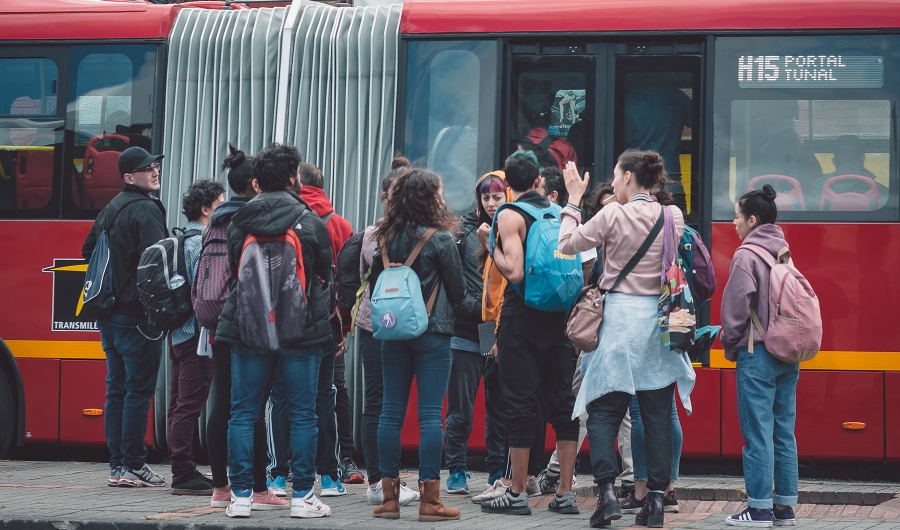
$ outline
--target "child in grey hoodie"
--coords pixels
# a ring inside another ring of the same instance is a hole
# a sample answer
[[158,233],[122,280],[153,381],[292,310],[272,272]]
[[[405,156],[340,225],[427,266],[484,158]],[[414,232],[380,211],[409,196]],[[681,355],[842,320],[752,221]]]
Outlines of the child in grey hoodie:
[[[753,354],[748,351],[752,309],[763,323],[768,323],[769,265],[752,252],[738,250],[734,254],[724,292],[721,310],[722,330],[721,339],[728,359],[737,363],[736,369],[739,422],[746,445],[743,449],[743,462],[749,507],[739,514],[726,517],[726,523],[733,526],[754,527],[786,526],[797,524],[791,507],[797,503],[798,475],[797,451],[794,430],[796,414],[796,387],[799,376],[799,365],[781,361],[768,353],[761,337],[754,336]],[[782,229],[774,224],[777,217],[776,192],[770,185],[743,195],[735,205],[735,228],[744,245],[753,244],[764,248],[776,257],[780,249],[788,247]]]

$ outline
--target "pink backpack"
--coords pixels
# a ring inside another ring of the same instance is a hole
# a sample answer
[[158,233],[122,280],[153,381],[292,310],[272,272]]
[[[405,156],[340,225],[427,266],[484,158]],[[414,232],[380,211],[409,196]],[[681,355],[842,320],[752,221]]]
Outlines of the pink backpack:
[[812,359],[820,349],[822,337],[822,324],[819,301],[808,281],[793,265],[788,248],[782,248],[779,252],[777,262],[769,252],[760,246],[745,243],[737,250],[744,249],[751,251],[763,259],[771,267],[769,289],[769,321],[765,331],[755,312],[751,310],[752,321],[748,346],[749,353],[753,353],[753,333],[755,327],[762,337],[767,350],[775,357],[785,362],[798,363]]

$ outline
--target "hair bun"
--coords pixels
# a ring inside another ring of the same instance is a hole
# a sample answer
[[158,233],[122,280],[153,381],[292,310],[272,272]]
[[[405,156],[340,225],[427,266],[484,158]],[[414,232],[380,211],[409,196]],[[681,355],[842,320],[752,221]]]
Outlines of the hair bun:
[[769,184],[765,184],[762,189],[762,196],[766,201],[770,202],[774,202],[776,198],[777,194],[773,187]]
[[402,168],[407,168],[411,166],[411,162],[406,158],[402,156],[397,156],[392,159],[391,165],[391,170],[394,170]]
[[222,169],[234,169],[242,165],[246,159],[246,157],[243,151],[236,148],[229,142],[228,146],[230,152],[224,160]]

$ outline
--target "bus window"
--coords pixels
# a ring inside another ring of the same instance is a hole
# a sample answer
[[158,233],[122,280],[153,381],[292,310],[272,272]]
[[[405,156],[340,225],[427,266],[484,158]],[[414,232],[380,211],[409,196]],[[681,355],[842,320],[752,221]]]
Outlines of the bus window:
[[504,157],[517,149],[534,150],[542,166],[556,166],[562,169],[568,161],[574,161],[582,168],[593,173],[594,126],[593,122],[595,57],[591,56],[565,55],[514,55],[512,60],[511,109],[510,143]]
[[827,221],[887,221],[900,219],[897,196],[900,189],[898,181],[893,111],[900,96],[900,87],[894,74],[900,66],[897,37],[792,37],[780,39],[720,39],[716,48],[716,99],[713,106],[716,126],[713,177],[713,212],[715,220],[731,220],[734,202],[747,191],[771,184],[779,194],[776,200],[780,220]]
[[493,41],[459,42],[415,42],[409,42],[408,53],[406,111],[406,122],[403,154],[415,162],[421,162],[444,178],[444,196],[451,209],[459,213],[471,210],[475,205],[474,186],[479,176],[495,169],[495,132],[498,60],[497,43]]
[[53,118],[57,115],[57,91],[59,80],[57,65],[49,58],[1,58],[0,63],[0,211],[4,217],[17,216],[16,211],[45,209],[49,207],[53,192],[53,173],[56,147],[60,136],[57,131],[62,122]]
[[[667,189],[672,196],[672,202],[681,209],[688,223],[697,223],[699,198],[698,160],[699,143],[693,140],[699,137],[699,102],[701,60],[698,46],[696,55],[644,55],[622,54],[616,56],[614,152],[616,158],[626,150],[646,150],[658,152],[663,158],[665,168],[670,180]],[[633,49],[630,45],[619,48],[626,51]]]
[[123,185],[117,163],[119,153],[130,146],[139,146],[151,151],[152,95],[155,54],[151,46],[92,46],[73,48],[71,63],[75,78],[69,89],[74,91],[71,98],[68,128],[74,131],[74,149],[70,196],[75,207],[75,213],[99,210],[121,190]]

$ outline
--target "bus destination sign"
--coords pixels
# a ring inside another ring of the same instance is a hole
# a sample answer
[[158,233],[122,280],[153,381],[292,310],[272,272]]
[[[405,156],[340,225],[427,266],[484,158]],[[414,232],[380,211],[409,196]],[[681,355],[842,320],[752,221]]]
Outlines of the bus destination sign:
[[740,88],[881,88],[883,84],[883,56],[809,55],[745,55],[738,58],[738,84]]

